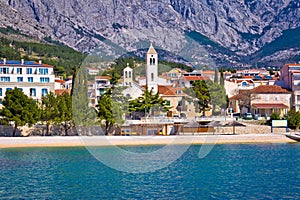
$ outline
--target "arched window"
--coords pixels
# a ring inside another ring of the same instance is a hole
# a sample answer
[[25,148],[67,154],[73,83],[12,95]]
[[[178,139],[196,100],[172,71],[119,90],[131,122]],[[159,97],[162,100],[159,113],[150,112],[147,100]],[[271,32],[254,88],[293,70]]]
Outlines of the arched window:
[[153,58],[153,65],[155,65],[155,58]]
[[125,78],[129,77],[128,76],[127,71],[125,71]]
[[248,86],[248,83],[244,81],[242,82],[242,86]]
[[129,71],[129,78],[131,78],[131,71]]
[[154,81],[154,75],[155,74],[151,73],[151,81]]
[[154,59],[150,58],[150,65],[153,65],[153,60]]

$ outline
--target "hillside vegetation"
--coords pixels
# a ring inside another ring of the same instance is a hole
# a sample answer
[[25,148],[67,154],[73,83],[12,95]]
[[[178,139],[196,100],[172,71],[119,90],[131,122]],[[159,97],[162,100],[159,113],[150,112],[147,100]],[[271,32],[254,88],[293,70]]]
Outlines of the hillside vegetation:
[[[29,60],[42,60],[43,62],[54,66],[55,74],[58,75],[68,76],[73,74],[74,67],[79,66],[85,58],[87,54],[84,54],[62,44],[58,43],[54,44],[50,44],[34,42],[26,42],[9,39],[0,36],[0,58],[6,58],[10,60],[18,60],[22,59]],[[44,38],[50,42],[51,42],[51,38]]]

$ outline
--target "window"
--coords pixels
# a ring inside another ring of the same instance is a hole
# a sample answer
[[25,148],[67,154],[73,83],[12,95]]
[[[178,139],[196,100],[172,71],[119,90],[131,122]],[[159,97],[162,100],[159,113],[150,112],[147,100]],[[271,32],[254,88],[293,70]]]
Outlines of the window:
[[275,101],[279,101],[279,96],[275,96]]
[[26,72],[28,73],[26,74],[32,74],[32,68],[27,68]]
[[179,100],[178,102],[178,106],[182,106],[182,100]]
[[22,68],[17,68],[17,74],[22,74]]
[[17,88],[21,91],[23,91],[23,88]]
[[48,94],[48,89],[44,88],[42,90],[42,96],[44,96]]
[[0,74],[8,74],[9,72],[9,68],[5,67],[1,68],[0,69]]
[[1,77],[0,80],[0,82],[10,82],[10,77]]
[[28,77],[28,82],[33,82],[33,77]]
[[131,72],[129,70],[129,78],[131,78]]
[[242,83],[243,88],[244,87],[248,86],[248,83],[244,81]]
[[166,102],[166,106],[170,106],[170,101],[168,99]]
[[23,82],[23,77],[17,77],[17,82]]
[[265,98],[266,101],[269,101],[269,96],[268,94]]
[[182,90],[177,90],[176,93],[178,94],[182,94]]
[[30,96],[35,97],[36,95],[36,89],[34,88],[30,88]]
[[155,74],[151,73],[151,79],[152,83],[154,80],[154,75]]
[[8,91],[12,90],[12,88],[6,88],[6,91]]
[[127,78],[127,71],[125,71],[125,78]]
[[41,77],[40,80],[40,82],[45,83],[43,82],[48,83],[50,81],[49,78]]
[[100,88],[99,91],[100,95],[104,94],[105,90],[104,88]]
[[2,96],[2,88],[0,88],[0,96]]
[[43,75],[47,75],[48,73],[48,68],[39,68],[39,74]]

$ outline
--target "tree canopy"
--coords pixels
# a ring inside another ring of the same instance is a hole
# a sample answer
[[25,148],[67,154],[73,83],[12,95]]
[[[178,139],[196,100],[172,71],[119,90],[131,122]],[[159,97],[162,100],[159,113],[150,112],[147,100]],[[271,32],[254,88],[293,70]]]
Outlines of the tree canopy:
[[46,122],[47,129],[46,131],[46,135],[49,135],[49,126],[57,121],[58,121],[59,110],[58,109],[58,104],[56,96],[55,97],[54,93],[50,92],[50,93],[42,97],[41,112],[41,116],[40,120]]
[[100,120],[100,123],[104,122],[105,126],[105,135],[109,134],[108,133],[109,127],[113,126],[115,122],[115,119],[113,113],[113,102],[111,98],[111,93],[109,92],[105,92],[107,93],[102,94],[99,99],[98,101],[98,105],[96,106],[98,110],[98,116]]
[[208,107],[209,109],[209,104],[211,99],[210,92],[208,87],[206,81],[202,80],[198,80],[193,83],[193,91],[195,95],[195,96],[198,100],[198,104],[203,116],[205,116],[205,112]]
[[14,127],[12,136],[15,136],[18,126],[23,126],[27,124],[30,125],[34,124],[38,121],[40,114],[39,109],[35,101],[32,100],[19,89],[15,88],[12,90],[7,91],[5,96],[3,102],[2,101],[4,107],[1,109],[0,114],[8,121],[13,121],[14,123]]
[[135,112],[139,112],[144,113],[144,116],[153,114],[156,112],[165,112],[169,111],[170,107],[166,106],[166,101],[161,98],[158,93],[154,94],[153,95],[153,90],[147,91],[149,90],[145,90],[143,94],[139,97],[129,102],[129,110],[131,113]]
[[288,121],[288,126],[291,127],[292,127],[298,130],[300,126],[300,114],[299,110],[297,113],[294,109],[290,109],[292,110],[288,111],[287,115],[285,117]]

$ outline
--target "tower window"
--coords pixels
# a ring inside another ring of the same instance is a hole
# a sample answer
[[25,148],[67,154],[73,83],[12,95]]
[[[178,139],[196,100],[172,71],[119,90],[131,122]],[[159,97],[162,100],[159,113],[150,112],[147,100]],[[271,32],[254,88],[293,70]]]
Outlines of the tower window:
[[154,80],[154,75],[155,74],[151,73],[151,79],[152,83]]
[[128,76],[127,71],[125,71],[125,78],[129,77]]
[[129,70],[129,78],[131,78],[131,72]]
[[153,61],[153,65],[155,65],[155,58],[153,58],[152,63]]

